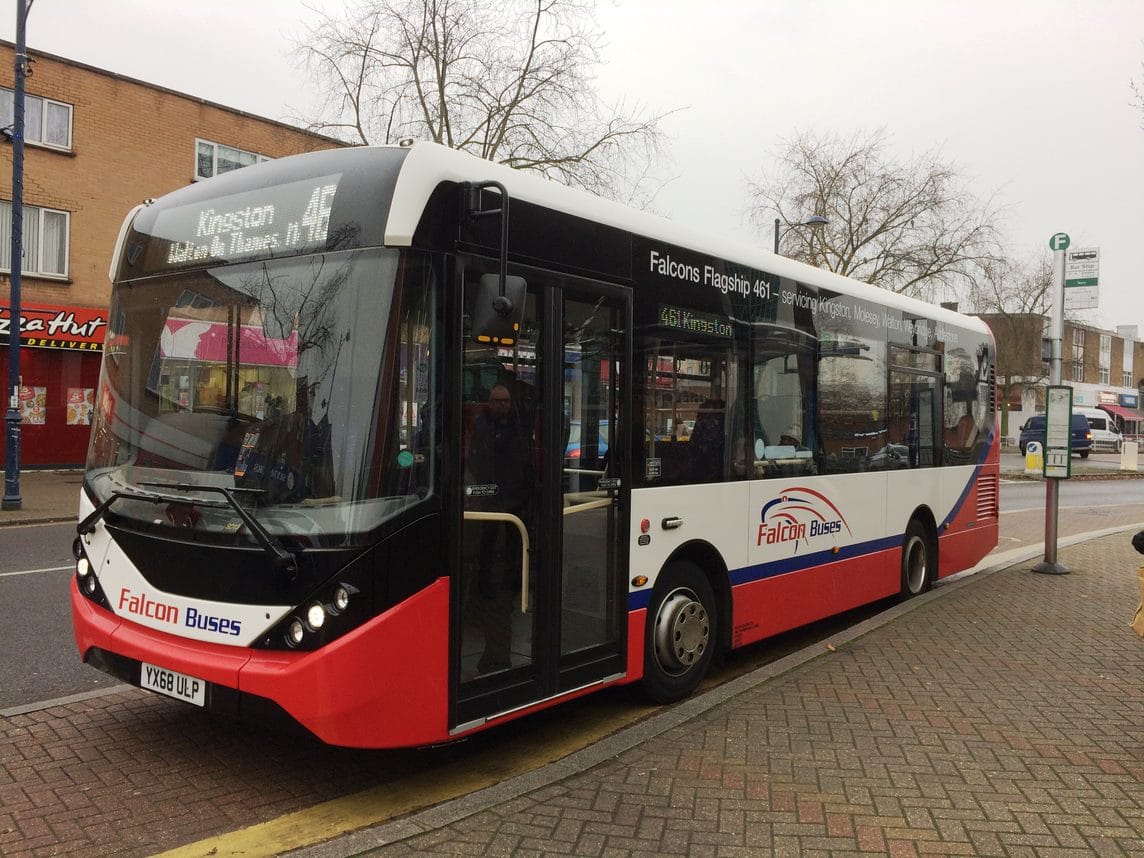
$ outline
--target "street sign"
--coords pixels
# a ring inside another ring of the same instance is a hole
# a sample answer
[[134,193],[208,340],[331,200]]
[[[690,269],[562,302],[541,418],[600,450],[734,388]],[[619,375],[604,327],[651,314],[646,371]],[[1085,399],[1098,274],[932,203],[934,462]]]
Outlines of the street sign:
[[1065,287],[1094,286],[1098,285],[1099,261],[1099,248],[1080,248],[1066,252],[1065,260]]
[[1062,479],[1070,477],[1071,453],[1072,387],[1049,385],[1046,390],[1046,401],[1044,465],[1044,477],[1052,479]]
[[1067,250],[1070,244],[1070,238],[1067,233],[1056,233],[1050,238],[1049,243],[1050,249],[1055,251],[1060,250],[1062,251]]
[[1078,248],[1065,252],[1064,293],[1066,310],[1079,310],[1099,307],[1098,275],[1099,271],[1099,248]]

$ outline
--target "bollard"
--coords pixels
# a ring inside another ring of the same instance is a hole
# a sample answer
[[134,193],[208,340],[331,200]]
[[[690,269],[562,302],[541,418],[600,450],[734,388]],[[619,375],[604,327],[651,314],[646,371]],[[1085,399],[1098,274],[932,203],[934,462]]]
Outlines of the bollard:
[[1043,475],[1043,454],[1042,445],[1038,442],[1033,441],[1026,444],[1025,471],[1026,475],[1035,475],[1039,476]]
[[1122,443],[1121,452],[1120,471],[1138,471],[1138,443],[1135,441],[1126,441]]

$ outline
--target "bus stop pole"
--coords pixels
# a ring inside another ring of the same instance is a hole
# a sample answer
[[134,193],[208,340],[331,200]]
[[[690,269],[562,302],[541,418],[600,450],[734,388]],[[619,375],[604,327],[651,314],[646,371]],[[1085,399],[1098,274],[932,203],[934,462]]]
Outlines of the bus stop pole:
[[[1062,359],[1065,250],[1067,246],[1067,236],[1064,243],[1051,244],[1054,250],[1052,290],[1052,302],[1050,322],[1050,386],[1060,386],[1062,379]],[[1057,559],[1059,510],[1059,478],[1046,478],[1045,538],[1043,560],[1032,568],[1034,572],[1060,575],[1069,573],[1068,568],[1058,563]],[[1071,430],[1067,438],[1068,447],[1065,455],[1071,456]],[[1046,401],[1046,442],[1048,439],[1048,410]]]

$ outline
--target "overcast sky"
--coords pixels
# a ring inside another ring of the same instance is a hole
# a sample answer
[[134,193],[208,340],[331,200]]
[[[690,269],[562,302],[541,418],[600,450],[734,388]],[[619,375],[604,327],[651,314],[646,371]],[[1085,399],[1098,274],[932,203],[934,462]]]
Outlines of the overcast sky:
[[[673,179],[655,200],[659,212],[688,225],[740,235],[769,246],[771,235],[752,236],[745,220],[746,182],[770,168],[781,141],[799,130],[851,132],[884,127],[902,159],[938,146],[983,199],[995,193],[1010,210],[1005,224],[1011,255],[1022,260],[1049,253],[1047,239],[1058,230],[1071,234],[1072,247],[1099,246],[1101,305],[1087,320],[1106,327],[1144,322],[1144,116],[1132,106],[1131,79],[1144,77],[1144,0],[713,0],[601,0],[598,18],[609,42],[599,84],[607,95],[644,103],[656,111],[685,107],[666,121]],[[280,119],[308,106],[308,80],[288,56],[291,40],[312,13],[296,0],[36,0],[28,22],[28,46],[271,118]],[[0,3],[0,37],[14,41],[15,1]],[[335,9],[337,0],[318,0],[309,4]]]

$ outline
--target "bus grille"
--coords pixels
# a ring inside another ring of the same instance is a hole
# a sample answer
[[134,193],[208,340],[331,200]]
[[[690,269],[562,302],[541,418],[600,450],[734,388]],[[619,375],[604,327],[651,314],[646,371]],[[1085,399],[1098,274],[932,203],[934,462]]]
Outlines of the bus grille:
[[976,488],[976,495],[977,499],[976,506],[977,520],[998,518],[999,513],[998,494],[999,488],[997,475],[987,475],[979,477]]

